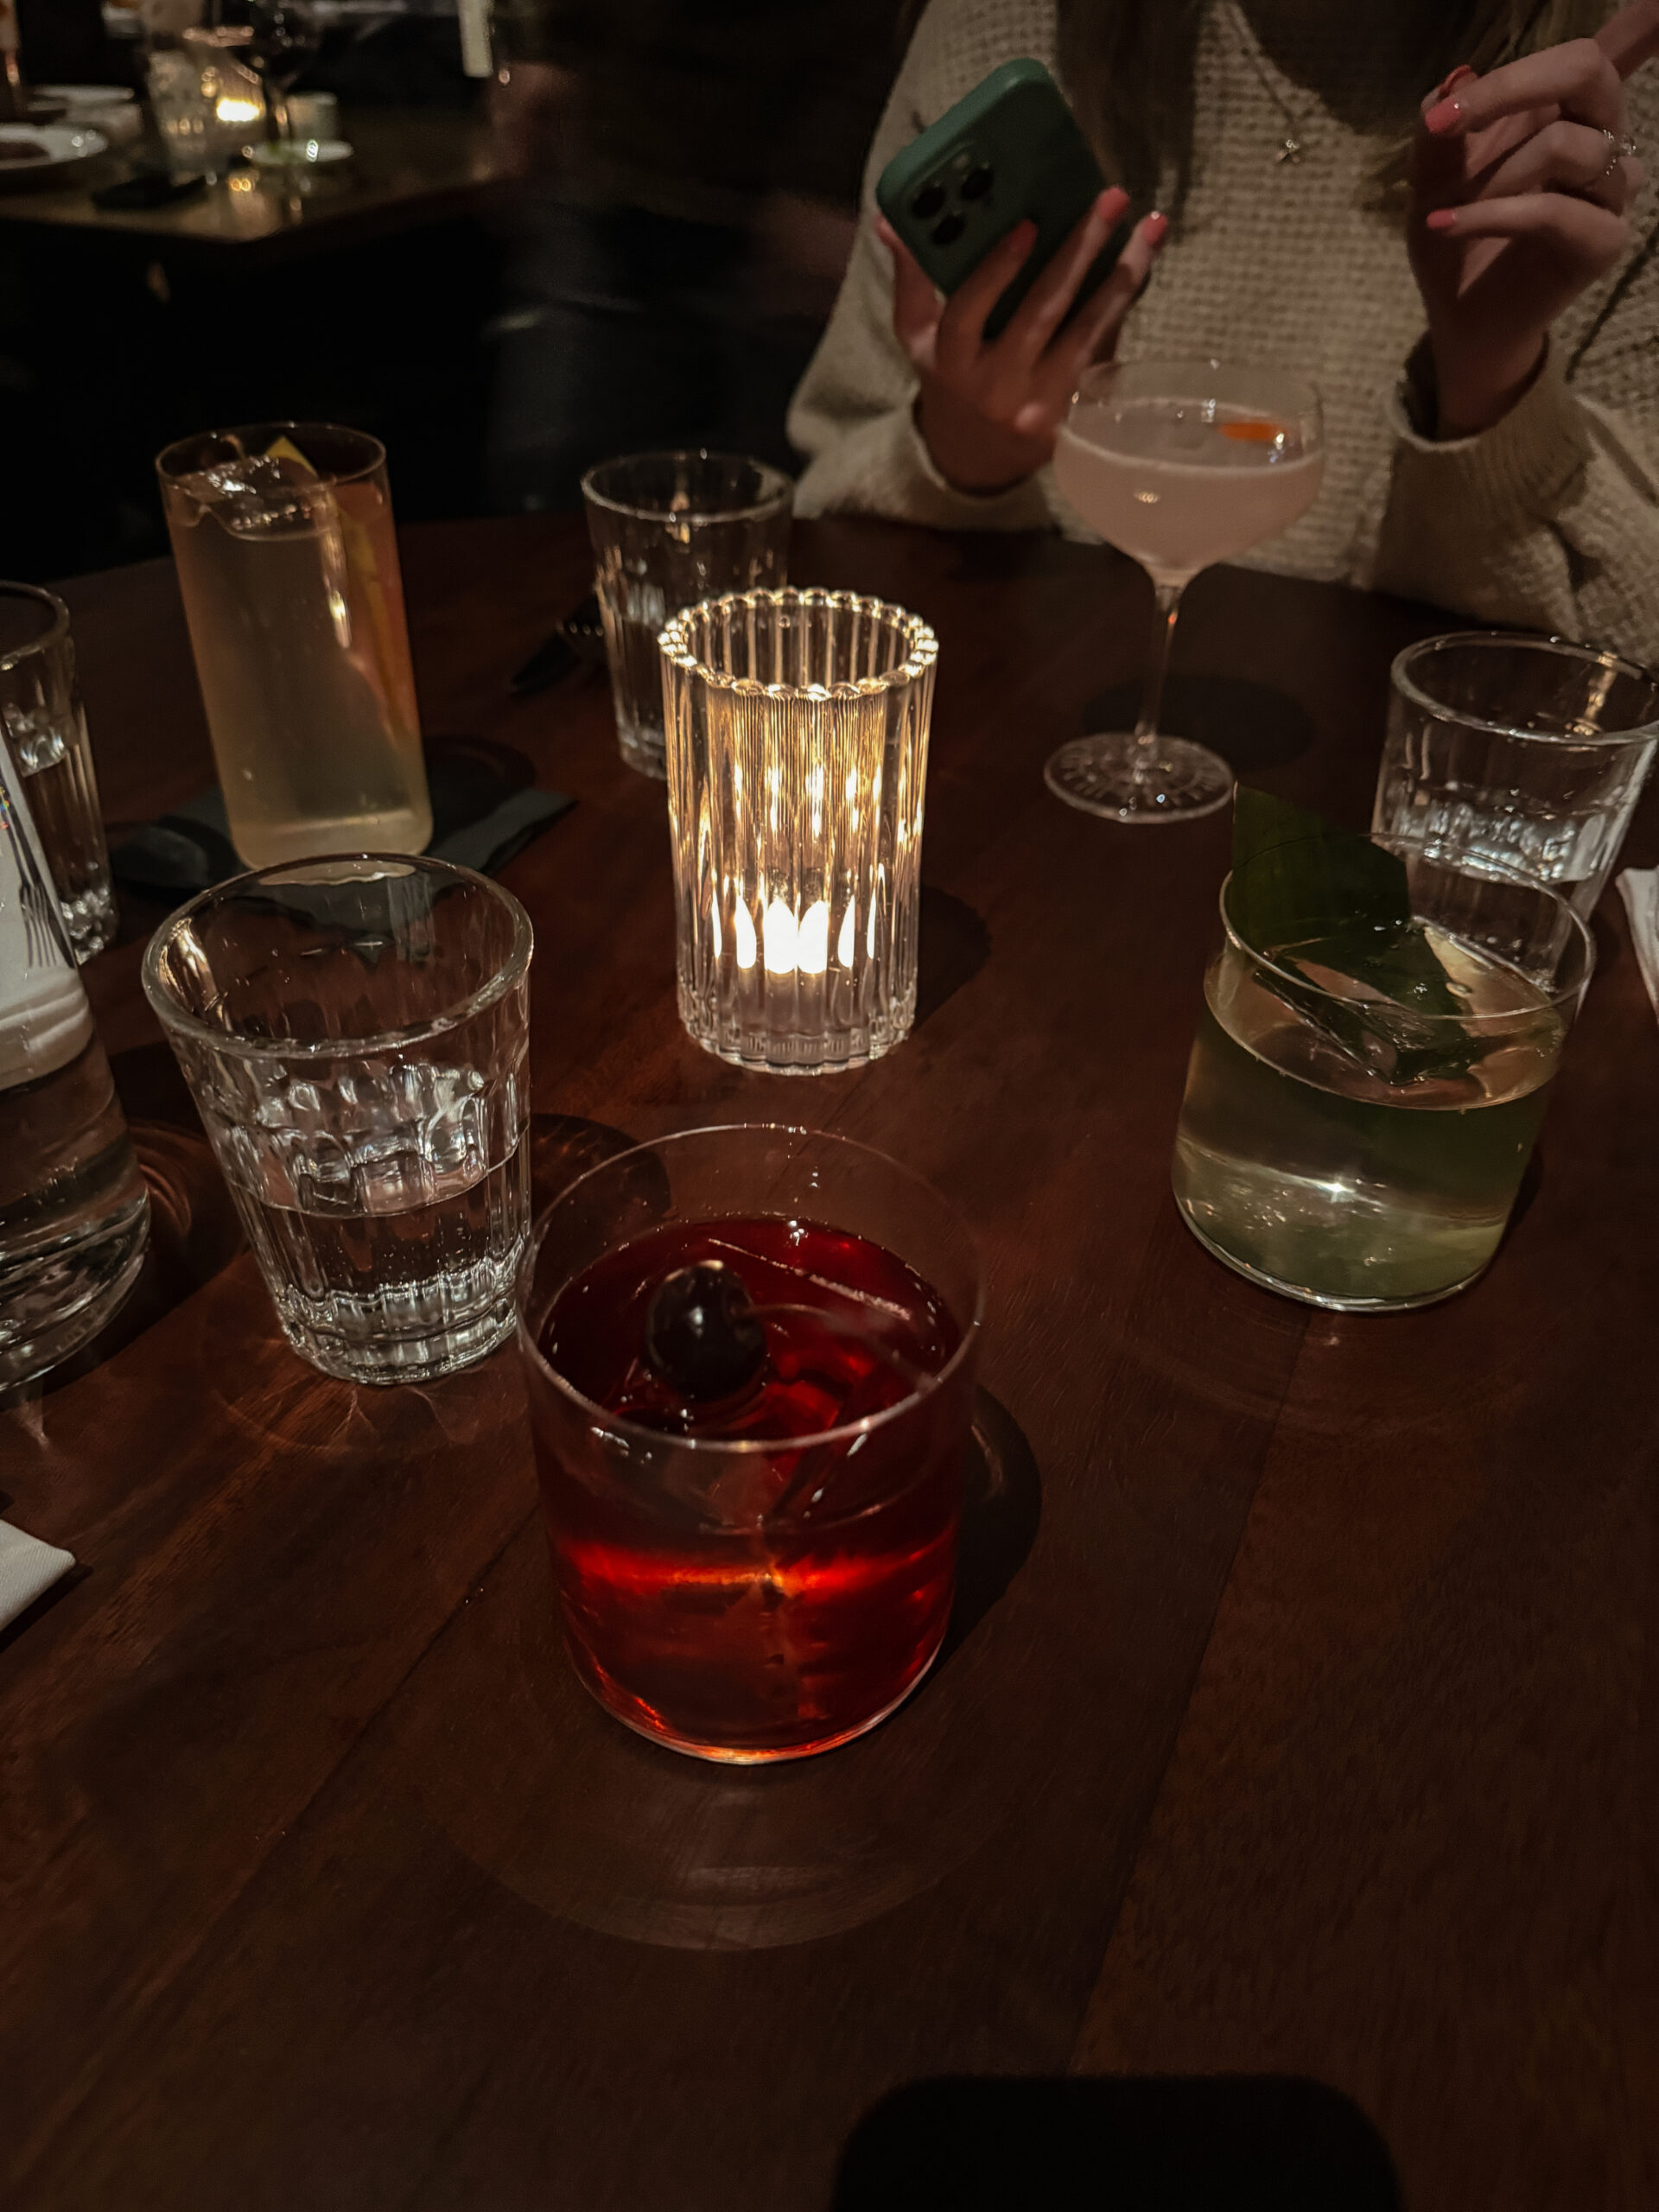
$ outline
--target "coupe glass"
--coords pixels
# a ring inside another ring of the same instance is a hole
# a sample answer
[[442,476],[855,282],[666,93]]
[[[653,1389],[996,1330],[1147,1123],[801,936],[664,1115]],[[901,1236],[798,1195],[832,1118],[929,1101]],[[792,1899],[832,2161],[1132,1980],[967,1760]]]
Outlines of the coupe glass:
[[1160,733],[1159,720],[1171,642],[1184,589],[1201,569],[1235,556],[1290,526],[1313,502],[1323,478],[1324,454],[1320,401],[1311,384],[1280,371],[1196,359],[1103,365],[1085,373],[1058,438],[1054,475],[1062,497],[1109,542],[1137,561],[1153,579],[1156,610],[1141,711],[1135,732],[1090,735],[1063,746],[1046,764],[1046,782],[1069,805],[1135,825],[1198,817],[1227,804],[1235,781],[1228,763],[1202,746]]

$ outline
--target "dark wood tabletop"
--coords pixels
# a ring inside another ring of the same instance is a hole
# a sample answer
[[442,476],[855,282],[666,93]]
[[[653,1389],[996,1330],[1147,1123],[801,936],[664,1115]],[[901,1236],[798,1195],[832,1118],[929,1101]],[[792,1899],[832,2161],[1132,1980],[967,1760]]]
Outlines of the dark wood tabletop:
[[[677,1022],[664,791],[620,766],[598,675],[514,702],[505,680],[588,582],[580,524],[530,519],[412,530],[404,552],[425,727],[509,748],[579,803],[505,872],[535,919],[532,1042],[542,1188],[598,1146],[707,1120],[787,1116],[855,1134],[925,1171],[976,1223],[989,1278],[980,1420],[1001,1474],[975,1510],[949,1658],[874,1734],[823,1758],[758,1774],[705,1768],[626,1734],[575,1688],[559,1649],[514,1355],[430,1388],[359,1390],[311,1373],[283,1344],[138,988],[146,908],[88,974],[103,1033],[154,1173],[170,1269],[108,1356],[0,1412],[0,1506],[81,1567],[0,1638],[0,2158],[17,2212],[818,2209],[854,2124],[891,2088],[934,2075],[1112,2075],[1201,2114],[1207,2076],[1290,2077],[1338,2093],[1383,2143],[1413,2212],[1645,2207],[1659,2202],[1659,1580],[1653,1334],[1659,1302],[1659,1035],[1613,895],[1596,922],[1601,961],[1553,1102],[1528,1203],[1487,1278],[1446,1306],[1391,1319],[1326,1315],[1261,1292],[1208,1259],[1175,1215],[1168,1159],[1229,837],[1226,820],[1133,832],[1065,810],[1043,789],[1043,758],[1140,668],[1150,601],[1140,573],[1103,550],[842,523],[800,529],[795,575],[880,591],[932,620],[942,646],[925,833],[922,1018],[902,1049],[865,1072],[795,1083],[740,1073],[694,1048]],[[1344,590],[1223,569],[1195,583],[1177,645],[1179,715],[1268,786],[1358,825],[1368,817],[1393,652],[1445,618]],[[200,790],[212,771],[171,570],[157,563],[68,587],[108,817],[133,820]],[[1117,2172],[1111,2128],[1093,2138],[1102,2203]],[[1647,809],[1627,857],[1659,859],[1659,814]],[[1266,2077],[1228,2091],[1283,2114]]]

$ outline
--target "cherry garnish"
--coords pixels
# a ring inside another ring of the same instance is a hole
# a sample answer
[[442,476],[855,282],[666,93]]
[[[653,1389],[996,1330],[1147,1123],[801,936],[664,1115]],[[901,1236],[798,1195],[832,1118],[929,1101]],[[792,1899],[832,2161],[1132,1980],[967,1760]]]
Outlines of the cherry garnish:
[[678,1269],[665,1277],[652,1294],[645,1317],[643,1352],[650,1369],[689,1400],[701,1402],[730,1397],[755,1380],[766,1359],[766,1337],[742,1279],[721,1261],[708,1261]]

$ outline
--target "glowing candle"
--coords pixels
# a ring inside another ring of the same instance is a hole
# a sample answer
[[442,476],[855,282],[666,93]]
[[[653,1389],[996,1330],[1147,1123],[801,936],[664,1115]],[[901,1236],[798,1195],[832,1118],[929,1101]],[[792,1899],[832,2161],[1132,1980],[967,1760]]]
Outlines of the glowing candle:
[[705,1047],[741,1065],[798,1072],[857,1065],[889,1050],[906,1035],[914,1016],[922,808],[936,645],[927,626],[900,609],[848,593],[758,589],[687,608],[663,631],[669,797],[675,864],[679,1005],[689,1031]]

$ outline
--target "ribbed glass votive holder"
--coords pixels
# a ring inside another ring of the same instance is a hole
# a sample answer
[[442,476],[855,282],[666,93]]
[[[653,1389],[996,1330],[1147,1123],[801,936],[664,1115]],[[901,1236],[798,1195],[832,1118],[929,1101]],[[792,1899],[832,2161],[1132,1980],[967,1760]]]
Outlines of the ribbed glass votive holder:
[[662,631],[668,782],[676,882],[678,1003],[687,1031],[709,1051],[745,1067],[793,1075],[852,1068],[884,1055],[909,1033],[916,1005],[919,871],[929,728],[938,646],[931,629],[902,608],[851,593],[794,588],[734,593],[686,609]]

